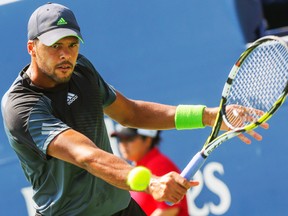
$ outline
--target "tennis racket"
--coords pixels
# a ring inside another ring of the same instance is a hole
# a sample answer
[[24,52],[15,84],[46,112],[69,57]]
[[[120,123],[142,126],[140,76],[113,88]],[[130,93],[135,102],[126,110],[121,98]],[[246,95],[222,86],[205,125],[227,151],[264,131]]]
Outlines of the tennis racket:
[[[267,36],[259,39],[255,42],[243,52],[231,70],[223,89],[219,107],[219,111],[210,135],[201,150],[195,155],[184,169],[180,175],[190,180],[201,167],[209,155],[220,145],[224,142],[240,134],[254,129],[269,119],[284,102],[287,94],[288,66],[288,48],[286,44],[281,38],[274,36]],[[223,120],[230,130],[218,136]]]

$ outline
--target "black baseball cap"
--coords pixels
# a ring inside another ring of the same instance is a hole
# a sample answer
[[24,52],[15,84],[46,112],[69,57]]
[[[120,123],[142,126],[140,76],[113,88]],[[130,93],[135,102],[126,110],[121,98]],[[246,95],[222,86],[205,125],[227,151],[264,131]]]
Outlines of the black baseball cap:
[[80,28],[78,24],[74,14],[70,9],[65,6],[59,4],[53,3],[48,3],[41,6],[34,11],[29,20],[28,25],[28,40],[33,40],[37,38],[44,44],[47,46],[51,46],[52,45],[61,39],[70,36],[76,36],[83,44],[83,39],[80,32]]
[[134,137],[138,135],[146,136],[148,137],[155,138],[157,135],[158,130],[153,130],[139,129],[124,127],[120,125],[116,125],[116,129],[111,135],[111,137],[126,138]]

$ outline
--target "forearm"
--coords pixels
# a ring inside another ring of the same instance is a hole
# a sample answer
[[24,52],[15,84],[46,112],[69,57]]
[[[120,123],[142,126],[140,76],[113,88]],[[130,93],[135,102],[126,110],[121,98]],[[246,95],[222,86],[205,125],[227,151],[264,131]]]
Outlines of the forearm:
[[[171,129],[175,128],[175,123],[174,119],[176,107],[174,106],[167,105],[150,102],[138,101],[134,101],[135,116],[131,116],[131,119],[126,126],[139,128],[156,129],[160,130]],[[138,114],[136,113],[140,113],[140,115]]]
[[131,170],[133,167],[127,163],[127,162],[112,154],[106,152],[99,149],[93,152],[93,155],[89,156],[89,159],[84,159],[86,160],[82,161],[81,166],[93,175],[98,177],[111,184],[112,185],[125,190],[131,190],[131,189],[127,184],[127,178],[128,174]]
[[117,187],[128,190],[130,189],[126,183],[128,174],[133,167],[124,160],[112,154],[102,150],[95,145],[92,141],[85,136],[78,132],[74,130],[70,129],[63,132],[56,137],[48,146],[47,153],[51,156],[75,165],[88,171],[93,175],[98,177]]
[[[172,106],[154,103],[149,102],[135,101],[140,108],[146,110],[147,112],[147,115],[142,115],[135,117],[140,121],[136,121],[136,123],[141,122],[142,127],[147,128],[145,127],[152,129],[171,129],[175,128],[175,124],[176,106]],[[212,108],[205,107],[203,111],[202,118],[202,122],[204,126],[210,126],[212,127],[214,125],[215,119],[219,109],[218,107]],[[190,116],[189,118],[185,119],[185,121],[193,121],[194,116]],[[152,121],[152,126],[155,126],[155,128],[151,128],[151,123]],[[138,127],[138,125],[134,125],[134,127]],[[142,124],[147,123],[147,126]],[[146,113],[146,112],[142,112],[142,113]]]
[[[160,130],[171,129],[175,129],[175,115],[178,109],[177,106],[166,105],[157,103],[137,100],[132,100],[124,97],[121,93],[117,92],[117,98],[115,102],[103,110],[107,115],[124,126],[137,128],[156,129]],[[203,115],[200,121],[203,121],[203,126],[212,126],[217,113],[218,108],[205,108],[203,111]],[[188,106],[185,115],[184,119],[182,118],[183,122],[190,122],[195,121],[196,116],[188,109],[193,109],[193,106]],[[191,129],[194,127],[189,127],[186,129]]]

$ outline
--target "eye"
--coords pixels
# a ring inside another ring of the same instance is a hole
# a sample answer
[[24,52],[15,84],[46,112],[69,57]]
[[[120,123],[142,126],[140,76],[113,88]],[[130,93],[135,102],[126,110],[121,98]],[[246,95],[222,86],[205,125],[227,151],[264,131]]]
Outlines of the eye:
[[73,43],[69,46],[72,47],[78,47],[79,45],[79,43]]
[[53,47],[51,48],[57,49],[61,46],[58,44],[54,44],[50,46]]

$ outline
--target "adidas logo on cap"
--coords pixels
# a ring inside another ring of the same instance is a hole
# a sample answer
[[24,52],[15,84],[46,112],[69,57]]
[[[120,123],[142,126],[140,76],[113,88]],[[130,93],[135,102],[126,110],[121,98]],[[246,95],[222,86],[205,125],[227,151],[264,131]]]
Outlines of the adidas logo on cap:
[[64,25],[68,24],[64,18],[60,18],[57,23],[57,25]]

